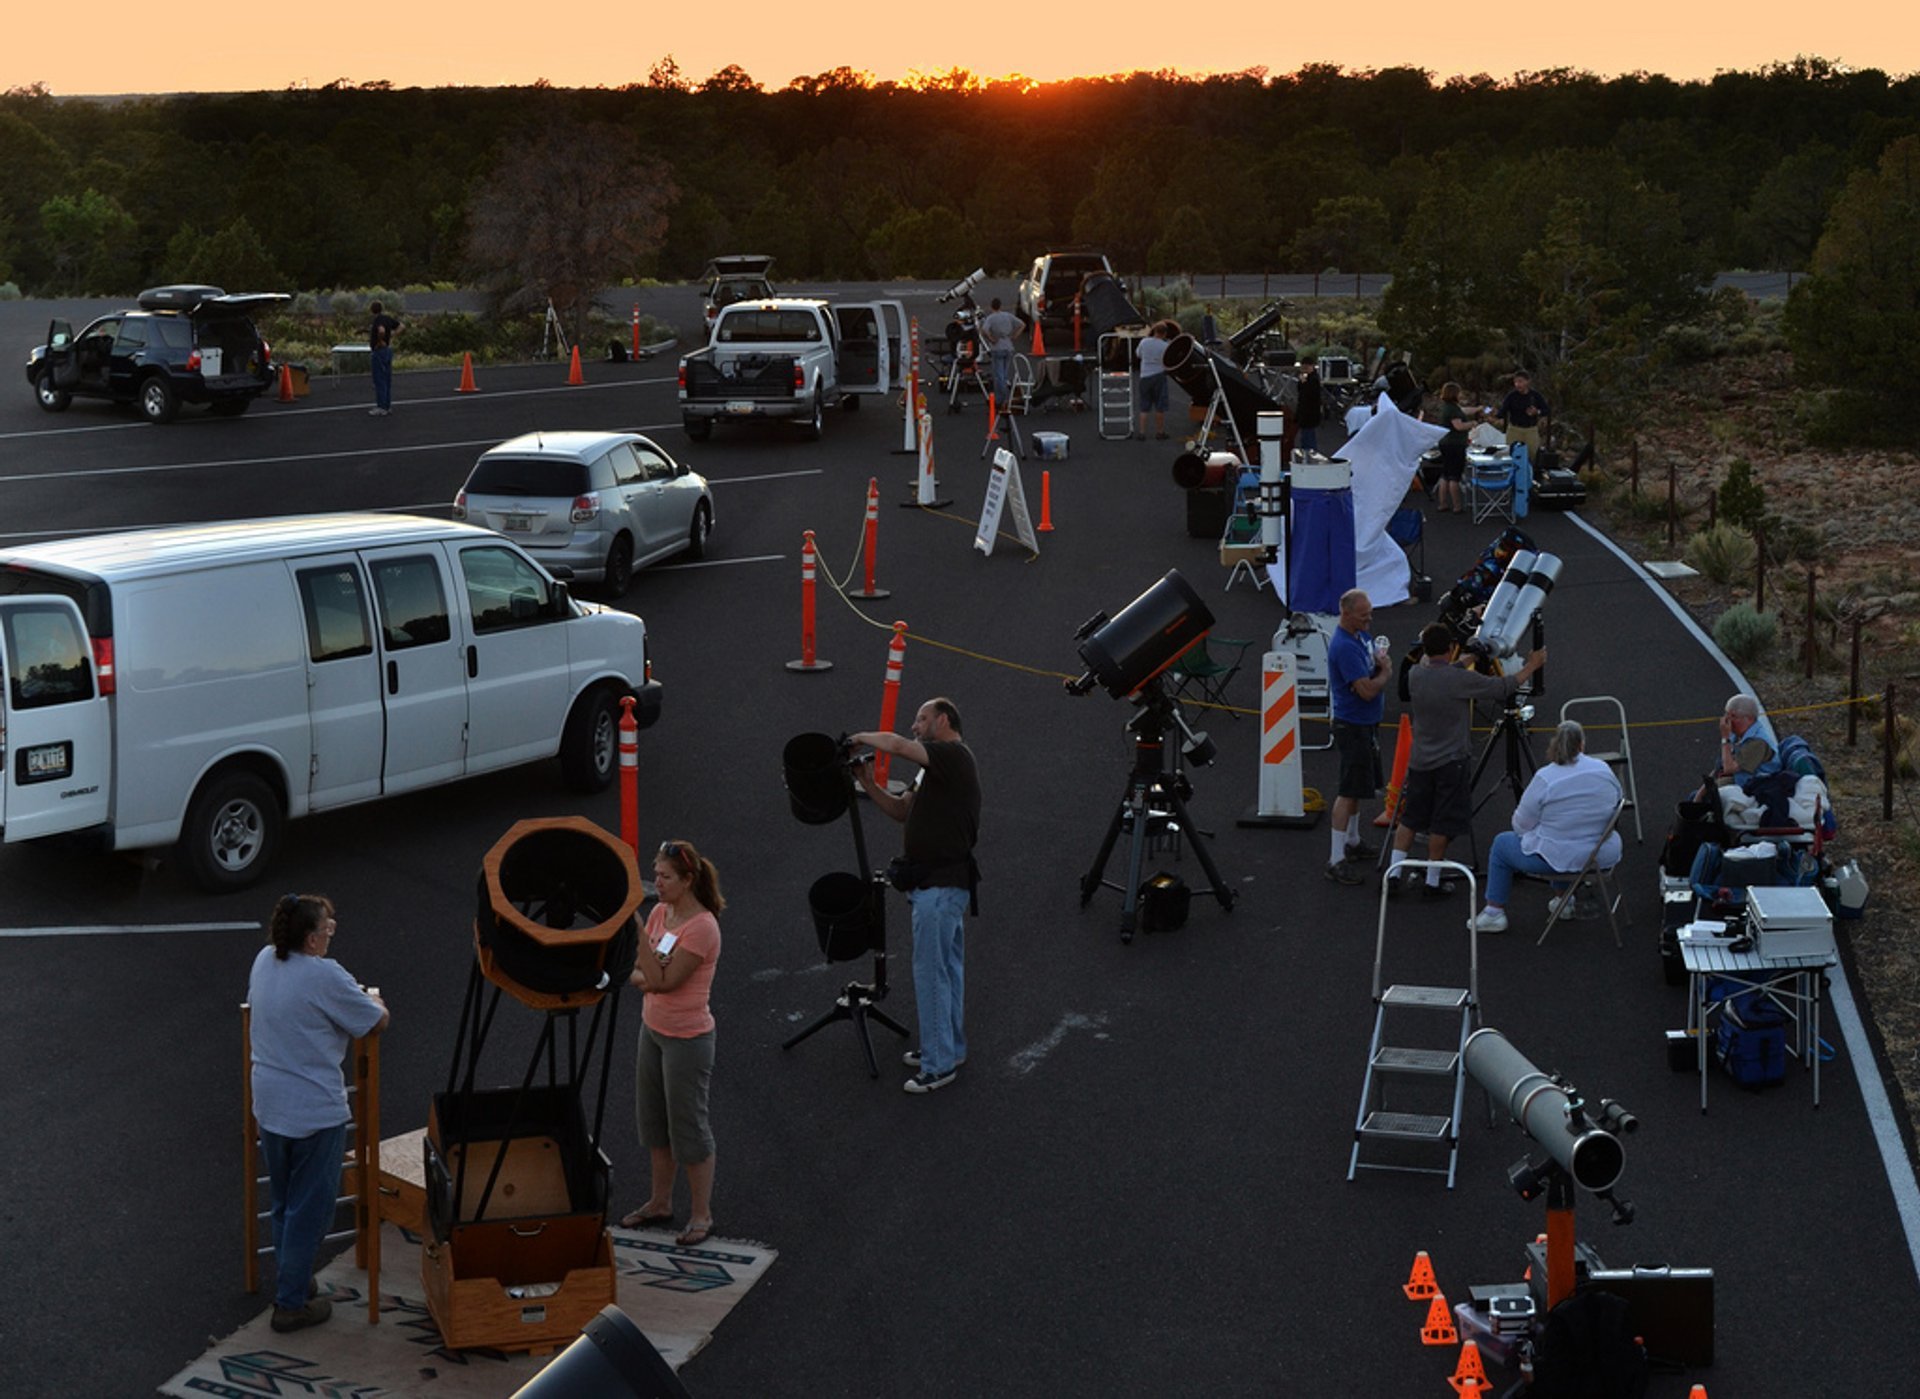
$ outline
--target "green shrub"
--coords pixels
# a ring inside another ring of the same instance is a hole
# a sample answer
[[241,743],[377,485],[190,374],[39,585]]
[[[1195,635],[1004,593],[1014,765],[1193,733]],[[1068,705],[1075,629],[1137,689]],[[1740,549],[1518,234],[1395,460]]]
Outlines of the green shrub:
[[1661,335],[1664,347],[1674,363],[1682,365],[1702,363],[1713,358],[1717,349],[1714,336],[1707,328],[1696,324],[1682,324],[1670,327]]
[[1715,583],[1728,584],[1740,578],[1751,576],[1756,560],[1756,548],[1751,537],[1724,523],[1717,523],[1712,527],[1694,534],[1687,542],[1684,555],[1685,561]]
[[1761,483],[1756,479],[1750,462],[1744,458],[1738,458],[1731,462],[1717,495],[1719,519],[1748,532],[1765,520],[1765,491]]
[[1740,602],[1727,609],[1714,624],[1713,635],[1716,643],[1726,655],[1737,663],[1744,664],[1758,660],[1771,648],[1777,637],[1777,620],[1772,612],[1758,612],[1750,603]]
[[9,281],[0,282],[0,301],[22,300],[22,294],[17,282]]
[[416,355],[457,357],[466,352],[481,353],[485,348],[488,337],[486,330],[477,316],[465,312],[423,316],[408,322],[401,338],[408,352]]

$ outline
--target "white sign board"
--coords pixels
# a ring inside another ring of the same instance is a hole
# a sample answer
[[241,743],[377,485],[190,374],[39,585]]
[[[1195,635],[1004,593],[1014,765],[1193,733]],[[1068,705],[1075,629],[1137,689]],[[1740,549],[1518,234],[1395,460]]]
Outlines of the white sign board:
[[996,450],[975,541],[975,548],[990,556],[998,535],[1003,511],[1010,510],[1014,532],[1019,541],[1034,554],[1039,554],[1039,546],[1026,501],[1017,457],[1002,447]]

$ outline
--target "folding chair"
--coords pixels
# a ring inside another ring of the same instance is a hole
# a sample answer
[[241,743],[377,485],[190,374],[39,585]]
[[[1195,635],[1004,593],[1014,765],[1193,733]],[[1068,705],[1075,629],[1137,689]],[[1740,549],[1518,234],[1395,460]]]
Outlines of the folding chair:
[[1392,513],[1385,531],[1406,553],[1411,567],[1417,576],[1425,574],[1424,545],[1424,514],[1418,507],[1403,507]]
[[1622,900],[1620,889],[1613,877],[1617,864],[1601,868],[1599,859],[1608,839],[1615,832],[1628,800],[1622,796],[1604,830],[1596,841],[1585,862],[1570,884],[1553,905],[1548,921],[1536,945],[1542,944],[1562,916],[1570,916],[1576,899],[1583,887],[1592,886],[1606,913],[1617,948],[1623,946],[1616,915]]
[[1174,694],[1176,698],[1183,696],[1192,686],[1199,701],[1226,707],[1230,717],[1238,717],[1228,705],[1224,691],[1241,666],[1247,649],[1253,644],[1252,639],[1239,639],[1208,635],[1172,664],[1171,672],[1175,679]]
[[1474,461],[1470,455],[1465,475],[1467,501],[1473,523],[1478,524],[1496,517],[1512,524],[1515,520],[1514,488],[1515,484],[1515,467],[1509,460],[1496,464]]
[[[1563,722],[1573,717],[1572,711],[1579,707],[1599,708],[1603,714],[1608,706],[1612,709],[1611,721],[1618,731],[1618,744],[1607,751],[1597,751],[1592,741],[1594,724],[1581,721],[1588,732],[1587,754],[1611,767],[1621,779],[1628,805],[1635,817],[1636,843],[1644,843],[1644,836],[1637,798],[1637,785],[1634,774],[1628,726],[1623,704],[1618,698],[1609,695],[1570,698],[1562,704],[1559,717]],[[1609,722],[1604,716],[1599,722],[1604,726]]]

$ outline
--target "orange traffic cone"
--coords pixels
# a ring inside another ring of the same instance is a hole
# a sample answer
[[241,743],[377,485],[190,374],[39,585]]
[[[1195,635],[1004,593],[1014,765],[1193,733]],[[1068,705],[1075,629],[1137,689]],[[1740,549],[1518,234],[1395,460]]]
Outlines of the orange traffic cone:
[[1689,1399],[1708,1399],[1708,1393],[1706,1387],[1702,1384],[1694,1384],[1691,1388],[1689,1394]]
[[474,393],[478,391],[474,378],[472,365],[471,352],[463,354],[463,361],[461,378],[457,393]]
[[1451,1310],[1443,1293],[1435,1293],[1431,1299],[1428,1314],[1421,1332],[1423,1344],[1430,1346],[1455,1345],[1459,1340]]
[[1041,519],[1037,529],[1041,532],[1050,532],[1054,530],[1054,526],[1051,521],[1050,494],[1050,470],[1043,470]]
[[1462,1345],[1461,1353],[1454,1372],[1449,1381],[1456,1391],[1463,1395],[1476,1394],[1489,1384],[1489,1379],[1480,1356],[1477,1345],[1473,1340],[1468,1340]]
[[293,385],[290,364],[282,363],[279,370],[278,395],[278,402],[289,403],[294,401]]
[[1412,732],[1409,716],[1404,714],[1400,718],[1398,736],[1391,777],[1387,788],[1385,806],[1373,821],[1374,826],[1384,828],[1391,825],[1404,789],[1410,759]]
[[567,382],[569,386],[579,386],[584,384],[579,348],[577,344],[572,348],[570,369]]
[[1036,311],[1033,329],[1031,352],[1035,357],[1044,357],[1046,353],[1040,320]]
[[1409,1299],[1424,1300],[1437,1294],[1438,1290],[1434,1272],[1427,1251],[1421,1250],[1416,1253],[1408,1281],[1403,1286],[1403,1292]]

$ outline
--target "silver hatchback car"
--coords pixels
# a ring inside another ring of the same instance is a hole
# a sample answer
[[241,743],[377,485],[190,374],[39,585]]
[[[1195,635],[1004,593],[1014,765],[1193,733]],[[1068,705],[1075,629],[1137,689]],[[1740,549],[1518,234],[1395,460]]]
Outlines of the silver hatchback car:
[[564,431],[521,435],[488,450],[478,460],[452,506],[453,518],[483,525],[515,541],[543,563],[566,568],[577,581],[602,582],[612,596],[625,595],[634,569],[682,551],[704,558],[714,519],[709,483],[643,435],[621,432]]

